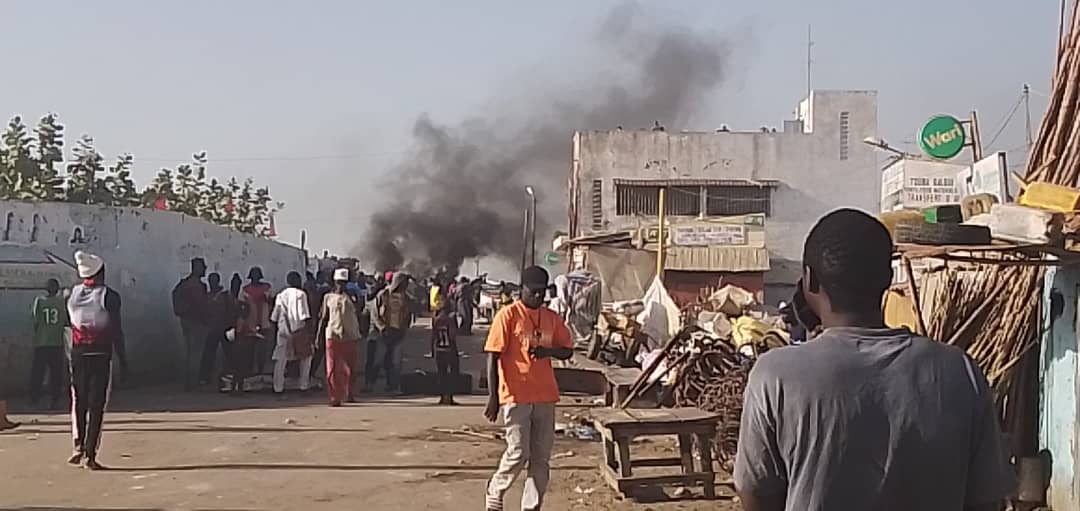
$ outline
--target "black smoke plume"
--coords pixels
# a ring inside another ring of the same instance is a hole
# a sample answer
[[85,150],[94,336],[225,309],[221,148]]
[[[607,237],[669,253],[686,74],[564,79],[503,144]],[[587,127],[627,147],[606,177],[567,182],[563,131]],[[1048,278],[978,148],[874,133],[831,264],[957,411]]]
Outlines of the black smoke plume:
[[723,82],[731,44],[725,38],[655,21],[632,3],[615,8],[598,27],[594,44],[605,65],[617,64],[618,77],[600,73],[582,78],[584,86],[571,91],[536,90],[535,83],[511,98],[524,107],[514,112],[496,112],[454,125],[441,124],[422,114],[413,126],[414,146],[412,152],[385,177],[383,205],[373,216],[364,240],[357,250],[375,263],[377,270],[407,268],[419,275],[446,268],[455,273],[466,259],[493,255],[517,262],[521,256],[526,184],[535,187],[540,203],[537,232],[538,252],[549,246],[550,234],[566,223],[572,133],[579,130],[652,127],[656,120],[668,126],[684,126]]

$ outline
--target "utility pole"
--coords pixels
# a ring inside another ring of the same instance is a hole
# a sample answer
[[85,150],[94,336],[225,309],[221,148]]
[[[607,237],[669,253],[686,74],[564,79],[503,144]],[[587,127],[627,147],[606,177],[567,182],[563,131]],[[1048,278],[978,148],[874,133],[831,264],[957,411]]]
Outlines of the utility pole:
[[527,263],[527,255],[529,248],[529,242],[530,212],[529,208],[524,208],[524,224],[522,240],[522,249],[519,279],[522,277]]
[[808,24],[807,35],[806,74],[806,99],[809,100],[812,88],[812,83],[811,79],[812,77],[811,71],[812,65],[812,48],[813,44],[812,37],[812,26]]
[[657,248],[656,275],[662,283],[664,276],[665,254],[666,249],[665,244],[665,195],[666,187],[660,187],[658,201],[659,210],[658,215],[658,229]]
[[1033,145],[1033,138],[1031,117],[1030,104],[1030,84],[1024,84],[1023,89],[1023,95],[1025,107],[1026,123],[1026,144],[1030,156],[1030,151]]
[[974,163],[982,159],[982,147],[981,136],[976,111],[972,110],[970,114],[970,124],[971,148]]

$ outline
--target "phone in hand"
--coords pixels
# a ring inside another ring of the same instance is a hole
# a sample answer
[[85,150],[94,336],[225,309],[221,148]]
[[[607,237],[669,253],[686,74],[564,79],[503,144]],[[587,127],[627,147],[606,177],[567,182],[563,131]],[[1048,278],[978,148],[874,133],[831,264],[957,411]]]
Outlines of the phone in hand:
[[812,332],[821,324],[821,320],[810,308],[803,293],[803,281],[800,279],[796,285],[796,289],[792,301],[792,307],[796,318],[808,332]]

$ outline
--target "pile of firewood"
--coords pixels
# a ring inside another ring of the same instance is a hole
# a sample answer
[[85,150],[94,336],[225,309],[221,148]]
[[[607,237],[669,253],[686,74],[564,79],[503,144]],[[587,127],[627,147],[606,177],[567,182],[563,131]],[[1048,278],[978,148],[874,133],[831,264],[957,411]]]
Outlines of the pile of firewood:
[[986,375],[1000,406],[1013,384],[1013,371],[1022,358],[1037,342],[1037,330],[1041,285],[1041,270],[1034,267],[997,267],[983,266],[976,270],[949,270],[940,275],[941,281],[930,299],[932,313],[927,324],[928,336],[964,348]]

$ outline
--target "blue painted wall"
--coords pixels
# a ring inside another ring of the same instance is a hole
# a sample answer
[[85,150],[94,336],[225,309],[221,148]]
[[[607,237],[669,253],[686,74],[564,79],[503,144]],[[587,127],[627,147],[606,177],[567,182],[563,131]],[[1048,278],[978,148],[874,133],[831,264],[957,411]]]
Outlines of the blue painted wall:
[[1080,496],[1075,479],[1077,472],[1077,459],[1076,452],[1078,415],[1077,388],[1077,310],[1080,293],[1080,270],[1073,268],[1050,269],[1046,274],[1043,301],[1044,319],[1040,366],[1040,418],[1039,433],[1040,449],[1048,450],[1052,461],[1048,502],[1054,510],[1080,510]]

